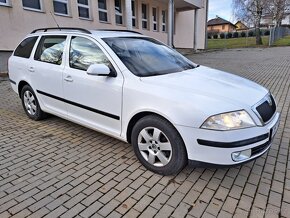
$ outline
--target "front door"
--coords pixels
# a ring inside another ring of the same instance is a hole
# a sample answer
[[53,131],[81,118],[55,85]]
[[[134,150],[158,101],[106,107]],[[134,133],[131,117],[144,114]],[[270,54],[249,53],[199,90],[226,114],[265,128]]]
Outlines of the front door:
[[[80,36],[71,36],[70,43],[68,50],[69,55],[68,59],[68,63],[65,67],[63,78],[64,95],[67,103],[68,117],[73,120],[82,124],[115,136],[120,136],[121,130],[121,121],[122,93],[123,77],[116,67],[113,66],[110,59],[101,49],[95,40],[88,37]],[[89,75],[87,73],[88,67],[92,64],[100,64],[103,63],[110,67],[111,70],[117,72],[117,77]]]

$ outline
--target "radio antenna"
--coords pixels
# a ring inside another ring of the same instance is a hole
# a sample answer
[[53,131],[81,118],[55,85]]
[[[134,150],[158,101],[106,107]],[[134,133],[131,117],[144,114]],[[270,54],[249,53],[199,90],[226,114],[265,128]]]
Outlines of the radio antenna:
[[60,31],[61,29],[54,16],[52,12],[50,10],[50,13],[54,21],[59,29]]

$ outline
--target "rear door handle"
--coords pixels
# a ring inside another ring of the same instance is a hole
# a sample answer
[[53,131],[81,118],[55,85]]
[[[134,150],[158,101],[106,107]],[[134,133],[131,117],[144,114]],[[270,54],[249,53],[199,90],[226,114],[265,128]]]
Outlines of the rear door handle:
[[73,82],[73,81],[72,77],[68,75],[69,76],[67,76],[63,79],[68,82]]
[[28,71],[29,70],[31,72],[35,72],[35,71],[34,67],[29,67]]

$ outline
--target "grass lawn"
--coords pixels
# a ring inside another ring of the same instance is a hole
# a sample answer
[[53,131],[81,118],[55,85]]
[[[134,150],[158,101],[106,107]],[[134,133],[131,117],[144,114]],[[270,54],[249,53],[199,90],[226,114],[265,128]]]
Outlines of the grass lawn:
[[[256,39],[255,37],[251,37],[245,38],[240,37],[240,38],[222,39],[208,39],[208,49],[214,49],[233,48],[252,47],[254,47],[256,46]],[[269,41],[269,37],[267,36],[262,36],[263,46],[268,46]]]
[[287,36],[283,38],[278,40],[274,43],[274,46],[290,46],[290,36]]

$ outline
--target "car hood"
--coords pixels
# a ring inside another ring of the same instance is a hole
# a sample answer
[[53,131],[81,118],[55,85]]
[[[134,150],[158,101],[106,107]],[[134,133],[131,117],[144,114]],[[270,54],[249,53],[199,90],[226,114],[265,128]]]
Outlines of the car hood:
[[252,106],[262,99],[269,91],[256,83],[249,80],[232,74],[206,67],[200,65],[200,67],[182,72],[169,74],[158,76],[146,77],[142,77],[141,81],[155,85],[160,88],[162,87],[170,90],[171,93],[176,92],[182,92],[186,95],[190,96],[195,95],[200,95],[220,101],[225,101],[230,103],[233,105],[242,106],[240,105]]

